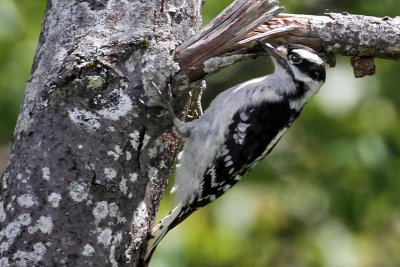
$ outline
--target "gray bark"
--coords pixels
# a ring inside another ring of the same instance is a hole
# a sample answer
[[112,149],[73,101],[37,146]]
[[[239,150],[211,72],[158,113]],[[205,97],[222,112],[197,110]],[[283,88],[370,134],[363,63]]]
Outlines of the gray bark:
[[[160,109],[150,109],[140,103],[139,98],[148,99],[154,92],[153,83],[163,91],[169,83],[188,85],[186,76],[180,75],[178,80],[172,79],[179,69],[179,65],[173,61],[175,49],[182,41],[194,34],[201,24],[201,0],[121,1],[49,0],[31,75],[26,88],[26,95],[16,127],[10,163],[4,174],[0,206],[0,266],[138,266],[138,259],[146,240],[173,164],[179,142],[177,136],[173,134],[170,123],[163,118]],[[182,112],[188,97],[187,91],[175,94],[175,107]]]
[[289,25],[297,26],[287,35],[279,38],[274,38],[274,41],[302,43],[311,47],[318,51],[328,53],[337,53],[346,56],[375,57],[396,60],[400,59],[400,17],[391,18],[386,16],[382,18],[369,16],[357,15],[346,13],[328,13],[323,16],[316,16],[289,14],[282,14],[262,25],[256,30],[263,32]]

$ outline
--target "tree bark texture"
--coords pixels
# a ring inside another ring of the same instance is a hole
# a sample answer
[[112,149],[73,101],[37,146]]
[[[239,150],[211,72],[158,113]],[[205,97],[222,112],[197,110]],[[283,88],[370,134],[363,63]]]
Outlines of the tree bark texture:
[[301,43],[309,46],[320,52],[341,54],[345,56],[376,57],[395,60],[400,59],[400,17],[391,18],[386,16],[382,18],[344,13],[328,13],[323,16],[316,16],[289,14],[281,14],[262,25],[255,31],[267,32],[273,29],[289,25],[297,26],[287,36],[280,38],[275,38],[275,41],[286,43],[290,42]]
[[[180,84],[182,89],[189,83],[183,74],[177,81],[172,79],[179,69],[179,65],[174,62],[174,51],[181,42],[194,34],[201,24],[201,0],[120,1],[110,0],[93,1],[89,0],[73,0],[69,1],[49,0],[30,78],[27,85],[25,98],[16,127],[10,163],[4,174],[0,206],[0,266],[138,266],[138,259],[146,240],[173,164],[180,139],[172,133],[171,123],[165,120],[161,109],[148,108],[139,101],[152,97],[157,86],[162,92],[171,83]],[[182,111],[189,97],[186,91],[176,95],[175,107]]]

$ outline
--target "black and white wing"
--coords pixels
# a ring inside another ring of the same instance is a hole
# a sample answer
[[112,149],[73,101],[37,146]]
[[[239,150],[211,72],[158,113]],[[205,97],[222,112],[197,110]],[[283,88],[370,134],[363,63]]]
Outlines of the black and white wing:
[[194,206],[201,207],[207,204],[220,196],[234,185],[262,159],[271,151],[298,114],[295,110],[291,109],[288,102],[264,102],[256,106],[251,106],[234,114],[228,132],[225,137],[225,141],[219,152],[214,159],[213,163],[206,170],[201,190]]

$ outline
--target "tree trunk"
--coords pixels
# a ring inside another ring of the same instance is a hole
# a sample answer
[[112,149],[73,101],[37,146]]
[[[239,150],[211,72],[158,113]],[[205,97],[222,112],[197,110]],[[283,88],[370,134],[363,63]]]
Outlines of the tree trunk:
[[[15,133],[10,163],[4,174],[0,210],[0,266],[120,266],[125,265],[136,266],[148,232],[151,227],[179,145],[179,139],[172,132],[171,123],[164,119],[160,109],[149,109],[140,100],[147,100],[154,92],[154,85],[162,91],[172,82],[181,89],[190,87],[186,75],[180,75],[178,80],[170,79],[179,71],[179,65],[173,61],[175,49],[182,41],[194,34],[201,24],[201,0],[121,1],[87,1],[81,0],[63,1],[49,0],[43,24],[39,43]],[[176,96],[174,107],[182,111],[188,99],[187,90]]]

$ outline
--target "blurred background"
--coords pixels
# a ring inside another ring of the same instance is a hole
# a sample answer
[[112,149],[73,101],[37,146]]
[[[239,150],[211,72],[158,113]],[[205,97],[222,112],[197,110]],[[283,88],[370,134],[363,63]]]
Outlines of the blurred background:
[[[400,266],[400,65],[396,62],[376,59],[376,76],[355,79],[348,58],[339,57],[336,68],[328,69],[327,82],[316,97],[309,102],[298,119],[273,152],[237,185],[214,203],[190,216],[186,221],[169,233],[159,246],[153,258],[151,267],[221,266],[318,266],[339,267]],[[7,163],[11,139],[39,36],[42,18],[46,4],[44,0],[0,0],[0,174]],[[352,13],[376,16],[400,16],[400,2],[393,0],[353,0],[280,0],[288,13],[322,14],[327,11]],[[208,88],[203,100],[205,107],[217,92],[254,77],[265,75],[273,70],[268,57],[261,57],[255,60],[246,61],[226,69],[208,79]],[[206,0],[203,9],[203,18],[205,24],[233,0]],[[158,216],[159,220],[171,210],[172,196],[167,192]]]

